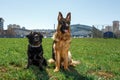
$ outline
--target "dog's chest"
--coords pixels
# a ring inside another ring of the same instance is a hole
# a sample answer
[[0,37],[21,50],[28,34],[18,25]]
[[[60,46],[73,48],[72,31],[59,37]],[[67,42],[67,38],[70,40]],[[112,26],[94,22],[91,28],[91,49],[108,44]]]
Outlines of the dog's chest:
[[33,47],[29,46],[28,49],[28,53],[32,55],[34,55],[39,54],[43,51],[42,46],[38,47]]
[[69,48],[70,44],[69,42],[65,41],[61,41],[63,40],[59,41],[56,43],[55,44],[55,48],[60,50],[61,49]]
[[43,54],[43,50],[42,47],[38,47],[38,48],[31,47],[29,46],[28,50],[28,54],[29,58],[34,59],[39,59],[42,54]]
[[32,48],[28,51],[35,53],[38,53],[42,51],[42,49],[40,48]]

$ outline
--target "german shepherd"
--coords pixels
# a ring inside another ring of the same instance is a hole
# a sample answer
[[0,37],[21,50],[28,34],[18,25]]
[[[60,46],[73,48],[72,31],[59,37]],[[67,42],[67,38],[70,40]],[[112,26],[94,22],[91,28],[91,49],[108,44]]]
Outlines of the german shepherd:
[[69,70],[68,67],[68,53],[70,46],[71,38],[70,27],[71,15],[70,11],[67,15],[66,18],[63,18],[62,14],[63,13],[59,12],[58,17],[58,24],[57,29],[54,35],[53,34],[53,38],[54,42],[53,40],[52,58],[54,59],[56,66],[54,70],[54,72],[60,71],[59,70],[61,65],[63,64],[65,70]]
[[59,12],[58,17],[58,24],[57,29],[53,36],[53,41],[54,39],[52,47],[52,59],[49,59],[48,62],[51,63],[55,63],[56,67],[55,66],[54,72],[55,72],[59,71],[61,66],[63,66],[65,70],[69,70],[68,67],[70,65],[75,66],[81,62],[77,61],[74,61],[72,58],[71,54],[69,50],[71,41],[70,24],[71,18],[71,13],[69,12],[66,17],[67,18],[63,18],[62,14],[63,13]]

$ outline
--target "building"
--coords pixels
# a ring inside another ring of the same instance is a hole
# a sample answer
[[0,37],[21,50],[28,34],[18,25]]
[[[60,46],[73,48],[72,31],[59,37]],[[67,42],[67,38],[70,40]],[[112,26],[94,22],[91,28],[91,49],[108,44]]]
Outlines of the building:
[[71,25],[71,33],[72,37],[92,37],[92,27],[90,26],[78,24],[73,24],[75,25]]
[[113,31],[114,33],[119,32],[119,21],[113,21]]
[[21,38],[23,38],[32,31],[30,30],[25,29],[25,27],[22,27],[21,29],[20,25],[14,24],[10,24],[6,27],[8,27],[7,31],[9,32],[9,36],[6,37],[10,37]]
[[[82,38],[86,37],[91,38],[99,38],[104,37],[104,32],[105,34],[105,35],[111,32],[114,32],[112,33],[116,35],[115,36],[120,38],[120,33],[119,26],[120,28],[119,21],[113,21],[113,25],[111,26],[107,26],[104,28],[101,29],[103,30],[100,30],[93,26],[84,25],[80,24],[75,24],[71,25],[71,36],[74,37],[78,37]],[[10,24],[7,26],[7,30],[4,30],[4,19],[2,18],[0,18],[0,37],[7,37],[14,38],[12,37],[17,38],[22,38],[24,37],[32,31],[41,32],[45,38],[52,37],[55,31],[55,23],[54,25],[54,29],[44,29],[28,30],[24,28],[26,27],[22,27],[21,29],[20,25],[14,24]]]
[[[111,35],[113,32],[113,38],[120,38],[120,27],[119,29],[120,26],[119,21],[115,20],[115,22],[114,20],[112,26],[104,26],[106,27],[102,30],[103,34],[103,37],[106,36],[106,33],[109,39]],[[104,36],[104,34],[105,34],[105,35]]]
[[55,31],[55,29],[37,29],[35,30],[31,30],[33,31],[42,33],[45,38],[47,38],[52,37]]
[[105,26],[104,32],[111,31],[112,32],[113,31],[113,27],[108,25],[109,26]]
[[23,38],[27,36],[25,35],[27,35],[32,31],[25,29],[21,28],[19,29],[15,28],[13,29],[15,33],[15,36],[13,37],[18,38]]
[[0,18],[0,37],[2,37],[4,24],[4,19],[2,18]]
[[14,24],[10,24],[7,26],[8,30],[10,29],[17,28],[15,29],[20,29],[20,25]]
[[0,30],[3,30],[4,24],[4,19],[2,18],[0,18]]
[[10,24],[7,26],[7,30],[1,30],[4,28],[1,28],[0,33],[0,37],[5,38],[22,38],[27,37],[25,36],[31,32],[31,30],[24,29],[26,28],[24,27],[21,28],[20,25],[14,24]]

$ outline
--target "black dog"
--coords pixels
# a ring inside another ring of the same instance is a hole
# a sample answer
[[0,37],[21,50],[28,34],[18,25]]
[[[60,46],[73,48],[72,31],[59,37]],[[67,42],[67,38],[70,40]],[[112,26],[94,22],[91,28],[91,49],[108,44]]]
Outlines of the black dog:
[[41,33],[37,32],[31,32],[30,34],[25,37],[27,37],[29,41],[27,54],[28,56],[28,62],[27,67],[28,69],[30,65],[34,65],[38,66],[40,70],[43,70],[43,66],[47,66],[47,62],[45,58],[43,56],[43,52],[42,41],[43,35]]

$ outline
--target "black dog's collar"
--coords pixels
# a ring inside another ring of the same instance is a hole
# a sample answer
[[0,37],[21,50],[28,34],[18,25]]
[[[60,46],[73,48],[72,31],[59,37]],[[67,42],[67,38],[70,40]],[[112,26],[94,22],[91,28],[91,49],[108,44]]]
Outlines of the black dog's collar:
[[37,45],[37,46],[29,44],[30,47],[37,48],[41,46],[41,44]]

